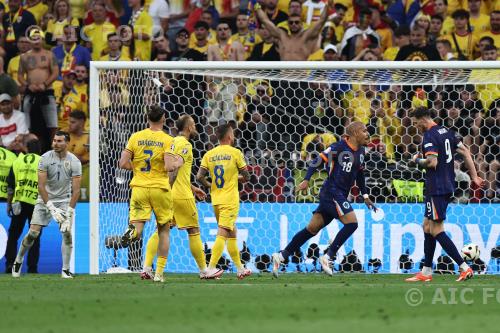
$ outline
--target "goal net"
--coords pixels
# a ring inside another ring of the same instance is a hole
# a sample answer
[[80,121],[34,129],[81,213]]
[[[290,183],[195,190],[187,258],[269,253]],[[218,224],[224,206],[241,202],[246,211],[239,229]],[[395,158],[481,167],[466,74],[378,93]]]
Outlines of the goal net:
[[[328,172],[322,171],[314,174],[307,194],[295,194],[295,186],[303,179],[307,166],[306,162],[334,142],[342,140],[346,124],[356,119],[367,125],[371,137],[366,156],[366,182],[372,199],[380,209],[378,213],[371,212],[364,206],[356,188],[351,189],[350,197],[359,221],[359,228],[338,253],[335,270],[345,272],[412,272],[419,269],[423,255],[423,173],[409,165],[410,157],[420,150],[421,136],[412,125],[409,114],[416,107],[425,106],[433,110],[437,122],[458,132],[470,148],[481,176],[487,180],[487,188],[474,188],[459,155],[455,162],[457,190],[447,213],[446,229],[459,249],[466,243],[476,243],[481,251],[480,259],[473,264],[478,272],[498,273],[500,222],[498,175],[500,134],[500,70],[497,62],[391,63],[387,62],[343,63],[177,63],[93,62],[91,66],[91,177],[90,272],[94,274],[108,272],[137,271],[142,268],[146,241],[155,228],[155,223],[147,222],[143,238],[123,249],[119,238],[128,225],[129,182],[132,173],[118,168],[118,160],[130,134],[147,126],[145,112],[150,105],[161,105],[167,113],[166,131],[174,136],[178,134],[174,122],[181,114],[189,114],[195,119],[199,136],[192,141],[195,160],[193,174],[197,172],[202,154],[216,145],[215,128],[221,123],[231,123],[236,130],[236,146],[244,152],[252,179],[240,187],[241,206],[237,222],[239,247],[246,266],[257,272],[269,271],[271,254],[284,247],[295,233],[306,226],[317,204],[319,189]],[[341,227],[339,221],[333,221],[292,256],[284,271],[316,272],[321,268],[317,260]],[[196,264],[190,254],[187,233],[173,228],[167,272],[197,272]],[[217,226],[211,205],[207,202],[198,202],[201,236],[208,255],[215,238]],[[438,246],[435,252],[434,269],[441,272],[454,272],[457,268]],[[219,263],[228,272],[234,269],[226,252]]]

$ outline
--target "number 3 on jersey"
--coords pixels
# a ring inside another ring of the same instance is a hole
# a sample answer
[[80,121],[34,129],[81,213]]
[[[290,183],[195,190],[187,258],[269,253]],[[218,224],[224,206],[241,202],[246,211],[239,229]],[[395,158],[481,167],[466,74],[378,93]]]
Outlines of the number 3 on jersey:
[[224,177],[223,179],[224,173],[224,169],[223,165],[216,165],[214,169],[215,183],[216,187],[219,188],[219,189],[224,187]]
[[140,170],[143,172],[149,172],[151,168],[151,159],[153,155],[153,151],[151,150],[144,150],[144,154],[148,155],[150,156],[145,159],[146,167],[141,168]]

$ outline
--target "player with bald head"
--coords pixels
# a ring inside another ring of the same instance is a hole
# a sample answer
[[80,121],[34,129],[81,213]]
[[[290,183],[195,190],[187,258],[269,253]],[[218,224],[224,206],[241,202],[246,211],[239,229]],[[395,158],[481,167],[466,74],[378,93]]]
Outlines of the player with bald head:
[[296,191],[305,191],[308,187],[310,179],[319,168],[328,170],[328,176],[323,185],[320,192],[320,202],[307,227],[297,233],[283,251],[272,255],[273,267],[273,275],[277,278],[281,263],[285,262],[289,255],[292,254],[334,219],[339,220],[345,225],[338,233],[328,249],[326,254],[319,259],[325,274],[333,275],[333,261],[339,249],[355,231],[358,225],[356,216],[350,203],[347,199],[351,188],[356,183],[364,199],[366,205],[371,209],[377,210],[369,198],[365,187],[364,166],[365,147],[369,142],[369,134],[365,125],[360,122],[353,122],[346,128],[346,138],[333,144],[320,154],[318,158],[310,162],[305,178],[297,187]]

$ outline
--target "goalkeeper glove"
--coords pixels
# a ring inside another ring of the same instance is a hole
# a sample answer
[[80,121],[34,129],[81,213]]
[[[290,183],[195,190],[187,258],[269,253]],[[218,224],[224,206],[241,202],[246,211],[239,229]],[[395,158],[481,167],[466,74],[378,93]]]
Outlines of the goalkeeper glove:
[[66,216],[64,211],[59,208],[55,207],[53,203],[49,200],[48,202],[47,200],[46,206],[52,216],[57,223],[61,224],[66,220]]
[[72,225],[73,219],[75,212],[74,208],[70,207],[69,206],[66,212],[66,218],[64,222],[60,224],[60,231],[64,233],[67,232],[71,231],[71,227]]

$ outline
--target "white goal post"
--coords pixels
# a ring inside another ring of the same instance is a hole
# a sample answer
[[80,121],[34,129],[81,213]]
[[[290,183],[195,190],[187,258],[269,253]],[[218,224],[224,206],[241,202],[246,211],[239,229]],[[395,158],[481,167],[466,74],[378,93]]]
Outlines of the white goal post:
[[[90,274],[98,274],[109,271],[109,265],[102,266],[103,246],[104,239],[112,234],[103,234],[102,227],[104,223],[112,224],[116,222],[117,226],[113,227],[113,235],[119,234],[119,231],[124,231],[127,223],[123,221],[106,221],[100,214],[101,197],[100,193],[103,183],[101,165],[102,152],[100,150],[108,137],[103,137],[101,130],[101,112],[103,108],[103,84],[109,86],[117,83],[124,77],[130,77],[129,72],[136,71],[147,72],[146,79],[142,78],[138,80],[136,84],[144,84],[145,80],[149,80],[151,84],[147,89],[160,89],[161,82],[158,80],[160,73],[166,73],[180,75],[190,75],[192,81],[198,78],[215,77],[221,80],[228,80],[233,83],[245,81],[252,82],[266,82],[275,99],[280,104],[276,106],[280,115],[288,119],[288,124],[292,124],[293,128],[301,128],[296,131],[304,129],[317,127],[321,133],[326,133],[325,126],[322,122],[314,123],[306,123],[310,120],[305,120],[306,124],[302,124],[301,116],[287,113],[287,104],[281,104],[283,98],[277,95],[282,91],[272,85],[277,82],[287,82],[291,83],[302,82],[308,87],[325,85],[328,89],[333,90],[332,85],[349,85],[342,92],[342,100],[336,106],[346,113],[357,113],[354,107],[346,106],[344,99],[353,89],[354,85],[380,86],[389,87],[396,86],[410,97],[406,96],[409,108],[419,105],[426,105],[431,90],[439,95],[446,86],[451,86],[451,93],[446,95],[443,105],[447,102],[453,103],[456,96],[460,96],[461,91],[467,90],[466,85],[476,87],[487,85],[496,85],[496,89],[500,89],[500,61],[458,61],[436,62],[318,62],[122,62],[104,61],[100,62],[92,61],[90,65],[89,82],[89,98],[90,144],[90,206],[89,237],[90,249],[89,256],[90,260],[89,267]],[[420,224],[422,217],[419,210],[408,212],[406,206],[393,206],[395,211],[385,215],[387,219],[401,215],[415,214],[408,218],[404,217],[402,224],[397,227],[386,226],[374,222],[358,233],[350,248],[355,249],[363,265],[368,265],[368,259],[374,259],[377,253],[383,261],[391,261],[390,268],[388,262],[387,271],[394,272],[395,258],[404,253],[405,248],[411,248],[411,257],[416,264],[422,249],[416,244],[421,240],[416,236],[410,240],[406,238],[405,233],[416,235],[417,231],[412,223],[413,220],[416,225]],[[488,202],[486,206],[480,206],[482,216],[486,219],[478,223],[478,234],[474,234],[475,220],[467,214],[477,214],[477,211],[464,210],[466,205],[459,205],[458,211],[462,209],[467,218],[472,223],[458,226],[454,225],[453,228],[460,228],[466,231],[458,236],[462,242],[468,241],[478,243],[478,237],[482,241],[481,248],[490,252],[491,245],[497,242],[498,238],[497,228],[500,233],[499,211],[498,206]],[[266,201],[266,203],[260,203],[259,199],[249,200],[247,206],[253,219],[258,219],[261,213],[268,209],[277,215],[277,221],[269,221],[278,224],[278,231],[270,235],[263,232],[269,239],[259,241],[258,245],[254,245],[255,249],[264,243],[266,252],[272,246],[276,251],[288,239],[292,236],[290,232],[295,229],[289,227],[291,222],[284,223],[290,219],[294,208],[285,205],[298,205],[300,201],[295,198],[292,203],[283,203],[281,207],[276,201]],[[291,143],[298,144],[293,141],[297,138],[303,139],[303,136],[310,133],[297,132],[295,137],[289,136],[281,146],[277,143],[273,147],[273,152],[281,150],[287,150]],[[387,234],[392,238],[395,234],[399,237],[395,244],[400,247],[397,253],[386,253],[384,247],[389,240]],[[144,92],[138,103],[143,103],[147,98],[149,103],[160,102],[160,93],[151,93],[151,97],[143,86]],[[300,218],[303,228],[307,223],[309,213],[315,205],[304,203],[306,208]],[[419,95],[414,92],[414,86],[429,86],[426,97],[420,99]],[[284,156],[300,161],[300,149],[294,149]],[[297,93],[299,88],[293,88],[298,90],[290,92],[293,98],[308,99],[308,94]],[[119,78],[103,82],[103,78],[112,72]],[[121,141],[116,146],[108,149],[114,149],[113,156],[124,147]],[[175,271],[186,272],[190,270],[183,266],[175,267]],[[216,236],[210,234],[202,235],[204,242]],[[384,201],[387,205],[400,205],[395,201]],[[315,240],[317,244],[324,243],[323,237]],[[171,255],[168,261],[182,260]],[[200,91],[201,99],[205,100],[205,91]],[[120,212],[120,219],[123,219],[124,210],[123,206]],[[266,140],[275,140],[271,132]],[[105,218],[117,216],[111,211]],[[114,262],[113,266],[123,267],[125,265]],[[354,100],[356,96],[355,92],[353,98],[350,94],[346,99]],[[275,129],[273,133],[280,134],[281,129]],[[213,223],[210,218],[206,218],[205,223]],[[256,85],[252,85],[253,92],[255,96]],[[335,231],[337,227],[332,225],[331,233]],[[412,87],[407,91],[403,90],[405,86]],[[313,115],[319,107],[315,105]],[[378,186],[375,182],[367,186]],[[382,240],[377,239],[378,235],[382,235]],[[259,237],[254,232],[251,237]],[[108,100],[107,107],[113,103]],[[178,237],[188,238],[184,234]],[[260,139],[266,146],[265,139]],[[480,144],[475,142],[473,138],[472,144]],[[193,171],[196,172],[197,164],[196,164]],[[195,87],[197,82],[191,82]],[[278,210],[283,206],[283,212]],[[368,114],[367,119],[373,117]],[[454,242],[461,241],[454,238]],[[278,122],[282,119],[279,115]],[[118,161],[113,161],[116,166]],[[124,198],[119,202],[124,203]],[[369,245],[360,245],[365,244],[365,240]],[[316,88],[310,88],[314,92]],[[303,108],[309,108],[308,104]],[[259,147],[258,141],[255,147]],[[488,253],[487,259],[491,259]],[[293,126],[296,122],[298,127]],[[119,83],[125,85],[130,83]],[[379,94],[378,89],[375,94]],[[259,193],[264,190],[259,189]],[[263,246],[261,251],[265,251]],[[405,145],[403,142],[398,144]],[[295,178],[291,175],[290,179]],[[307,153],[304,149],[302,152]]]

